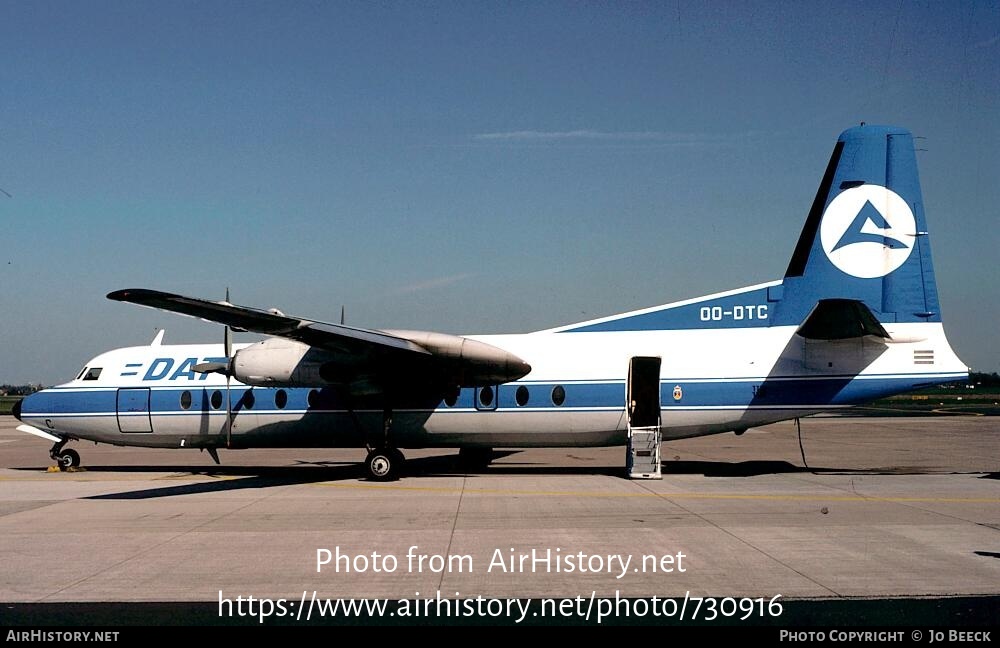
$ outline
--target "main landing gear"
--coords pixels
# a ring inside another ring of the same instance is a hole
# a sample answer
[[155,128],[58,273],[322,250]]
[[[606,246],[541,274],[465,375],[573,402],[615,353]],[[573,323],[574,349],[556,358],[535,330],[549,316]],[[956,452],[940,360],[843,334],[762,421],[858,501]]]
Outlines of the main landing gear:
[[405,459],[402,453],[397,449],[393,447],[389,440],[392,421],[392,409],[387,406],[383,412],[383,418],[380,438],[369,437],[367,448],[368,452],[365,463],[369,479],[381,482],[392,481],[398,479]]
[[50,451],[50,458],[57,462],[60,469],[64,470],[80,466],[81,460],[79,453],[72,449],[63,449],[69,439],[62,439],[54,444]]
[[405,461],[405,457],[398,449],[389,447],[380,447],[378,448],[370,448],[365,463],[369,478],[374,481],[391,481],[397,479]]

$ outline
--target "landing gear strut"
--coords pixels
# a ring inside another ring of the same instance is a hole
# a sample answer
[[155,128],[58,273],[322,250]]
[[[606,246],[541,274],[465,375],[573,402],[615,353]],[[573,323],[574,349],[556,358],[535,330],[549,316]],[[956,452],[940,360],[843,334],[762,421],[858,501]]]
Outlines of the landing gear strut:
[[68,441],[68,439],[62,439],[54,444],[50,451],[50,458],[57,462],[59,468],[65,470],[74,467],[78,467],[81,462],[79,453],[72,449],[62,450]]
[[392,481],[398,479],[403,464],[405,459],[402,453],[391,445],[389,440],[392,421],[392,409],[387,405],[383,411],[383,417],[381,435],[381,439],[369,437],[368,446],[368,453],[365,463],[369,478],[374,481]]
[[393,447],[389,440],[389,430],[392,426],[392,409],[387,405],[382,412],[382,435],[369,435],[368,440],[368,455],[365,459],[365,467],[368,471],[368,479],[375,481],[393,481],[399,478],[399,474],[406,459],[400,451]]

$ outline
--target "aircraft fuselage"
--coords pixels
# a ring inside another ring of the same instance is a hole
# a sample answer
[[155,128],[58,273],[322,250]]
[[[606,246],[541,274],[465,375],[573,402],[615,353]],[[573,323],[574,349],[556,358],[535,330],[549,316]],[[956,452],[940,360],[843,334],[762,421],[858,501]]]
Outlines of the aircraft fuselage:
[[[637,356],[661,358],[660,407],[663,438],[679,438],[727,432],[849,406],[932,384],[965,379],[966,369],[949,347],[939,323],[887,325],[892,336],[918,338],[919,342],[886,344],[866,339],[819,343],[798,337],[793,326],[716,330],[585,332],[542,332],[518,335],[472,336],[478,340],[511,352],[531,363],[532,371],[519,381],[486,387],[461,389],[453,401],[415,381],[390,395],[358,395],[336,385],[319,388],[249,387],[233,380],[230,385],[233,419],[232,433],[226,439],[226,377],[193,372],[193,365],[223,356],[222,345],[170,345],[124,348],[102,354],[87,364],[87,372],[102,369],[97,380],[78,379],[31,396],[21,409],[22,421],[61,436],[115,444],[154,447],[354,447],[362,447],[384,432],[385,416],[391,416],[388,433],[394,445],[401,448],[474,446],[497,447],[624,445],[627,431],[627,381],[630,358]],[[915,363],[930,352],[933,364]]]

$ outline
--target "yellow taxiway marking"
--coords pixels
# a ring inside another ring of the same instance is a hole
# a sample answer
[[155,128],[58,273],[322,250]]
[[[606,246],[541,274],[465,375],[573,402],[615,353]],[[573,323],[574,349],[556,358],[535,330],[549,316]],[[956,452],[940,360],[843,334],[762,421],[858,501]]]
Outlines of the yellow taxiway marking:
[[930,410],[933,413],[938,414],[942,414],[954,416],[970,416],[983,417],[986,415],[984,413],[974,412],[958,411],[948,408],[938,408]]
[[1000,498],[954,498],[932,497],[884,497],[857,495],[839,495],[747,494],[672,492],[621,492],[615,493],[575,491],[467,488],[393,485],[378,484],[321,482],[307,485],[333,488],[371,490],[464,494],[509,495],[565,497],[630,498],[741,500],[781,501],[900,502],[955,503],[991,503],[1000,504]]

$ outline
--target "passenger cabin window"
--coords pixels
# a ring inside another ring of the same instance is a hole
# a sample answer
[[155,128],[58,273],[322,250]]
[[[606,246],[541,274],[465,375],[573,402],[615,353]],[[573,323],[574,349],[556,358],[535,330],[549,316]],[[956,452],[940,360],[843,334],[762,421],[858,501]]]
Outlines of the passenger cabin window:
[[90,368],[87,372],[83,378],[83,380],[88,381],[93,380],[97,380],[101,374],[103,368]]
[[284,409],[287,404],[288,398],[287,394],[284,390],[280,389],[275,393],[275,404],[278,409]]

